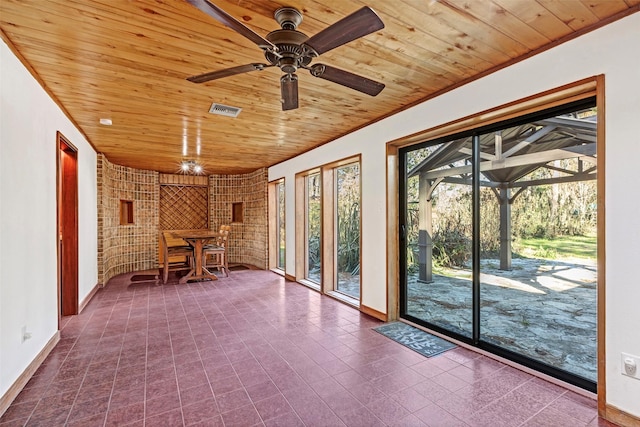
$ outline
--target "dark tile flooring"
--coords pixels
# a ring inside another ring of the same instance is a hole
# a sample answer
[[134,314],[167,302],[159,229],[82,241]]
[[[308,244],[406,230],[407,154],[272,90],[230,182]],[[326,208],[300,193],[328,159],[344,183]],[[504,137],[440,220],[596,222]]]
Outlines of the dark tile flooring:
[[81,315],[64,319],[60,342],[0,420],[0,426],[185,426],[428,426],[585,426],[612,425],[597,418],[596,403],[592,400],[460,347],[428,359],[371,330],[381,323],[330,298],[267,271],[245,270],[214,282],[158,285],[148,281],[131,282],[131,274],[112,279],[107,287],[99,291]]

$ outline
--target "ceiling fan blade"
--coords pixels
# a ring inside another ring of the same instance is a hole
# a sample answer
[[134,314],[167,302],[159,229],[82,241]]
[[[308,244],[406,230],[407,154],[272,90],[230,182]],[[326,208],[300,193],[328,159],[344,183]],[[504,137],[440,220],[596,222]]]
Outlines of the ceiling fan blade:
[[323,64],[315,64],[309,69],[312,75],[353,89],[372,96],[376,96],[381,92],[385,85],[376,81],[342,70]]
[[252,63],[254,64],[249,64],[230,68],[206,73],[189,77],[188,76],[187,80],[195,83],[201,83],[221,78],[243,73],[262,69],[271,65],[256,63]]
[[384,28],[384,24],[375,12],[370,8],[366,6],[340,20],[321,31],[307,40],[304,45],[312,49],[318,56],[337,47],[376,31]]
[[186,0],[192,5],[240,34],[250,40],[264,50],[276,51],[277,50],[276,46],[252,30],[220,8],[214,4],[207,0]]
[[281,77],[281,95],[282,109],[283,111],[290,110],[298,108],[298,78],[296,74],[286,74]]

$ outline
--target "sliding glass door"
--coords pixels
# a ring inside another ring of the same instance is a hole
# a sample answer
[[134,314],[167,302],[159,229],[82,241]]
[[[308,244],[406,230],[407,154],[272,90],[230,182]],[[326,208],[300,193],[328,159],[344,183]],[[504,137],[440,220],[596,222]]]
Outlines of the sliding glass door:
[[594,98],[403,149],[400,156],[401,178],[401,317],[418,323],[590,390],[596,390],[596,256],[597,236],[596,137],[597,117]]
[[[444,168],[438,163],[443,154],[451,151],[452,141],[447,141],[408,151],[405,158],[406,186],[405,190],[406,278],[405,308],[407,315],[434,326],[471,338],[472,334],[472,301],[470,260],[472,236],[472,211],[471,186],[455,182],[444,182],[441,175],[447,173],[448,166]],[[463,155],[459,159],[451,158],[451,165],[462,167],[468,164]]]

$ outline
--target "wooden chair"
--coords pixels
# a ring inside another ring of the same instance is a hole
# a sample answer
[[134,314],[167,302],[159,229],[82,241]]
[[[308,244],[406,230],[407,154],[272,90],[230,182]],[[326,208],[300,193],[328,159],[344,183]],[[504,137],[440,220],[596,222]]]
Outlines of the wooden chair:
[[[215,244],[205,246],[203,250],[203,264],[208,269],[215,268],[219,271],[224,270],[225,276],[228,277],[229,273],[227,252],[228,242],[228,238],[231,228],[229,225],[222,225],[219,230],[220,235]],[[207,262],[208,258],[211,261]]]
[[[194,258],[193,248],[181,239],[175,238],[170,231],[160,231],[161,241],[162,265],[163,283],[167,284],[169,270],[176,270],[189,268],[193,268],[193,256]],[[180,262],[175,262],[175,258],[180,258]]]

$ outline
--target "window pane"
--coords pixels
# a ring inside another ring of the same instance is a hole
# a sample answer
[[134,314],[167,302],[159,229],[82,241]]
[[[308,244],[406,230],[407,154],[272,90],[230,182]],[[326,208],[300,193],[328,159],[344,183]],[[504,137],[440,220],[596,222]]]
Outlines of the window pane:
[[284,182],[280,182],[277,187],[278,207],[278,239],[279,245],[278,264],[278,268],[283,269],[284,271],[286,262],[285,261],[285,189]]
[[472,272],[471,268],[472,216],[471,186],[447,181],[439,171],[453,167],[463,167],[468,164],[468,150],[462,150],[460,145],[472,143],[469,139],[461,142],[452,141],[426,147],[408,152],[405,160],[407,181],[405,185],[406,239],[406,314],[428,323],[467,337],[472,336]]
[[481,312],[481,339],[548,365],[596,382],[597,378],[596,347],[596,284],[597,280],[596,245],[596,219],[597,189],[595,172],[597,163],[595,155],[596,119],[594,108],[561,116],[538,120],[481,136],[482,152],[493,154],[496,150],[509,153],[510,167],[501,167],[497,164],[483,171],[480,214],[481,248],[480,278]]
[[321,199],[320,172],[306,176],[306,204],[307,208],[306,225],[307,264],[306,269],[306,278],[309,280],[319,284],[321,280],[321,259],[320,255],[321,245]]
[[359,163],[354,163],[336,169],[336,200],[337,234],[336,238],[337,244],[337,283],[336,290],[358,299],[360,298],[360,185]]

